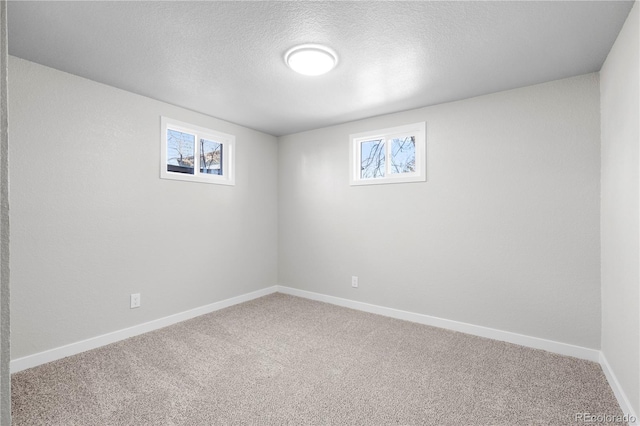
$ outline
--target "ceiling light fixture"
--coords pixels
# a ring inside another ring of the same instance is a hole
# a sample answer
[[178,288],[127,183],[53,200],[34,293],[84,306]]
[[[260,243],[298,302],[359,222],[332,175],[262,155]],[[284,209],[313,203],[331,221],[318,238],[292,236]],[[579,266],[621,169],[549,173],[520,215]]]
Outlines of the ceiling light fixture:
[[287,51],[285,55],[285,61],[290,68],[299,73],[304,75],[313,76],[321,75],[326,73],[335,67],[338,61],[337,54],[331,49],[322,45],[312,44],[303,44],[292,48]]

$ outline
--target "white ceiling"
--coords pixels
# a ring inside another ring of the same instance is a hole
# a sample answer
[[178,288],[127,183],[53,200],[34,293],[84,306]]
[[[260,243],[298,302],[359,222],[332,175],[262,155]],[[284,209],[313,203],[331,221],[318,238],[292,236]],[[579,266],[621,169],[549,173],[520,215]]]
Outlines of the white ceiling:
[[[599,70],[633,3],[629,1],[453,2],[445,1],[395,2],[10,2],[8,8],[10,54],[90,79],[279,136],[376,115],[400,111],[543,82]],[[285,66],[283,55],[291,46],[303,43],[322,43],[336,50],[340,58],[337,68],[322,77],[299,76]]]

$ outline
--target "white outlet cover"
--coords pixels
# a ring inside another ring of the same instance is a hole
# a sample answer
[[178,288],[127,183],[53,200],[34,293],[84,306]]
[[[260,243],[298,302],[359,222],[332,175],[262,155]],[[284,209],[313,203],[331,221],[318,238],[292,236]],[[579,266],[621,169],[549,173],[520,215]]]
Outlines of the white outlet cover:
[[139,293],[135,294],[131,294],[130,299],[130,307],[131,309],[135,308],[140,307],[141,303],[141,298]]

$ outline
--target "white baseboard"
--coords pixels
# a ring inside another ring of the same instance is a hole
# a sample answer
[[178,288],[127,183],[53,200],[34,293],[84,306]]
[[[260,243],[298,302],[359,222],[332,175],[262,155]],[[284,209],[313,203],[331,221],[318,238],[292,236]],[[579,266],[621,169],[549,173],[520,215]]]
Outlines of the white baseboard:
[[640,426],[640,420],[631,405],[617,378],[602,351],[600,354],[600,364],[607,379],[617,399],[623,413],[630,417],[629,426]]
[[431,316],[351,300],[278,285],[277,292],[324,302],[353,309],[399,319],[437,327],[511,343],[559,354],[596,362],[600,362],[600,351],[593,349],[578,346],[515,333]]
[[89,350],[161,328],[234,305],[268,295],[277,291],[277,286],[272,286],[267,288],[248,293],[172,315],[127,328],[66,345],[10,361],[11,374],[17,372]]

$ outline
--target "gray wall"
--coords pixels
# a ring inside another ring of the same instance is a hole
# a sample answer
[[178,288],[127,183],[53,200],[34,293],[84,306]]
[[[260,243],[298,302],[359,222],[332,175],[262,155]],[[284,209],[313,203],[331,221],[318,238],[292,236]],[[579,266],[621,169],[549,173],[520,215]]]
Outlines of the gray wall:
[[640,415],[640,296],[639,245],[640,241],[639,176],[640,159],[639,146],[640,85],[639,48],[640,31],[639,26],[640,7],[636,2],[601,71],[602,200],[601,204],[602,260],[602,351],[630,401],[636,413]]
[[[277,284],[277,138],[13,57],[9,59],[11,164],[12,278],[12,358],[18,358]],[[159,179],[160,115],[236,135],[236,186],[227,186]],[[143,305],[138,309],[129,310],[129,294],[140,291]]]
[[[296,288],[597,349],[600,345],[600,265],[599,212],[600,180],[599,87],[596,73],[456,102],[373,118],[279,138],[279,284]],[[349,134],[410,123],[427,121],[427,182],[419,183],[349,187]],[[360,276],[360,288],[351,288],[350,275]]]
[[7,40],[6,1],[0,1],[0,426],[11,425],[10,407],[11,409],[10,395],[10,295],[9,272],[9,231],[8,164],[7,97]]

